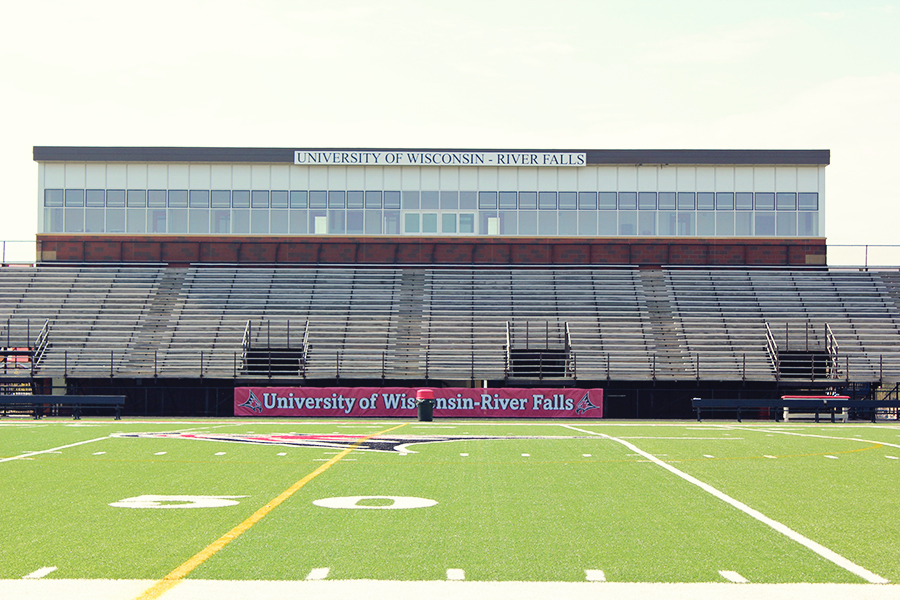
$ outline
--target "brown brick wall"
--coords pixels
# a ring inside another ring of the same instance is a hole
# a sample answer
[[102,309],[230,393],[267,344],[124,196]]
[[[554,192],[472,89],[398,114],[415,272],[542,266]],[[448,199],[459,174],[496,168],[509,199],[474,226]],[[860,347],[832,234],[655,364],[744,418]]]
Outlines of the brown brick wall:
[[264,237],[65,235],[40,234],[38,238],[38,249],[44,262],[161,262],[181,264],[194,263],[366,264],[477,265],[638,265],[642,266],[681,265],[706,265],[737,266],[745,265],[794,266],[825,263],[826,248],[824,239],[744,239],[610,238],[580,239],[501,238],[323,237]]

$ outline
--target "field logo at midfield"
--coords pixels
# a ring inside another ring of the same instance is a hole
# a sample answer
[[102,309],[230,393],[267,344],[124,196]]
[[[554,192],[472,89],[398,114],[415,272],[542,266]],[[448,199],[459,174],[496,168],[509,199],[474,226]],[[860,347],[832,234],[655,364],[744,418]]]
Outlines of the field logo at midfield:
[[599,409],[600,407],[595,405],[590,401],[588,393],[585,393],[582,399],[578,403],[576,407],[576,415],[581,415],[585,413],[589,410],[595,409]]
[[248,399],[243,403],[242,403],[237,406],[248,408],[256,413],[261,413],[263,408],[262,404],[256,395],[250,389]]
[[165,433],[147,432],[145,433],[127,433],[117,434],[113,437],[132,438],[155,438],[195,440],[295,447],[303,447],[343,449],[353,446],[358,450],[377,452],[395,452],[401,454],[412,453],[406,446],[415,444],[480,440],[553,439],[596,439],[591,436],[459,436],[445,435],[397,436],[389,435],[373,437],[362,434],[256,434],[190,433]]

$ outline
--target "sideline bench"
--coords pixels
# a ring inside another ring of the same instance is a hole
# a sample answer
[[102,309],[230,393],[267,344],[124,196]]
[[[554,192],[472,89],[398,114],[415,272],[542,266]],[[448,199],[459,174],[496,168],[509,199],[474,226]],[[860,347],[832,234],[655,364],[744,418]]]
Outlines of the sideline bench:
[[830,414],[831,422],[835,422],[835,414],[839,411],[851,409],[872,411],[872,421],[875,422],[875,411],[879,408],[900,408],[900,401],[892,400],[852,400],[846,396],[784,396],[779,399],[704,399],[696,398],[692,399],[692,405],[697,415],[697,420],[701,421],[701,409],[713,410],[735,410],[740,423],[742,410],[766,409],[775,409],[775,420],[779,421],[778,410],[785,411],[794,410],[815,413],[815,422],[819,422],[819,414]]
[[66,407],[72,409],[73,418],[77,420],[81,418],[81,411],[85,408],[115,408],[115,420],[120,420],[125,401],[125,396],[102,396],[32,395],[0,395],[0,415],[6,416],[10,409],[30,411],[35,419],[41,419],[44,415],[45,408],[54,407]]

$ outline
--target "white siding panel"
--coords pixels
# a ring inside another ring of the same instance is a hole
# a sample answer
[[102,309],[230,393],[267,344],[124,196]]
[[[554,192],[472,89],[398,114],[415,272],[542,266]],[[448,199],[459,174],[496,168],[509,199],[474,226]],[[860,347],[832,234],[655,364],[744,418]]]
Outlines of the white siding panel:
[[534,167],[527,168],[517,168],[518,180],[518,191],[535,191],[538,187],[538,175],[539,169]]
[[[189,170],[187,164],[173,164],[168,166],[168,183],[169,189],[187,189],[189,186]],[[108,165],[107,179],[111,181],[114,164]],[[110,183],[108,187],[116,187]]]
[[477,190],[494,191],[498,190],[498,180],[499,176],[497,167],[491,167],[487,168],[477,168],[478,186]]
[[557,168],[558,184],[558,189],[561,191],[576,191],[578,187],[577,174],[578,168]]
[[720,192],[730,192],[735,190],[735,171],[734,167],[728,166],[722,166],[718,167],[715,167],[715,191]]
[[289,189],[290,183],[290,169],[288,165],[271,165],[270,177],[271,189],[284,190]]
[[459,188],[459,168],[455,167],[445,167],[440,169],[440,189],[443,191],[457,191]]
[[65,188],[85,188],[86,171],[84,163],[67,163],[65,166]]
[[347,173],[348,167],[340,166],[330,166],[325,168],[327,169],[328,177],[327,189],[332,190],[343,190],[347,189]]
[[613,166],[603,166],[598,168],[598,191],[617,191],[618,185],[617,169]]
[[797,192],[797,167],[776,167],[776,190],[780,192]]
[[500,189],[505,190],[518,190],[518,168],[503,168],[498,170],[498,184]]
[[244,190],[250,189],[251,181],[251,174],[250,165],[238,164],[232,166],[232,181],[233,189]]
[[126,166],[127,188],[132,189],[146,189],[147,185],[147,163],[142,163],[140,164],[129,164]]
[[309,167],[305,166],[293,165],[289,167],[290,171],[290,189],[295,190],[307,190],[309,187]]
[[270,165],[251,165],[251,189],[258,190],[266,190],[271,189]]
[[[85,185],[87,188],[98,189],[106,188],[106,164],[100,163],[91,163],[86,165],[86,174]],[[166,184],[166,174],[165,165],[152,165],[162,171],[162,184],[153,184],[164,188]]]
[[366,166],[364,169],[364,185],[366,190],[382,190],[386,188],[384,173],[384,168],[377,166]]
[[749,192],[754,191],[754,171],[752,167],[737,166],[739,167],[735,167],[735,192]]
[[761,192],[775,192],[775,167],[763,166],[758,166],[753,168],[754,170],[754,191]]
[[211,166],[211,177],[210,179],[211,189],[226,190],[232,189],[232,169],[231,165],[225,165],[215,164]]
[[440,186],[440,176],[438,167],[422,167],[420,171],[421,183],[421,190],[434,191],[439,190]]
[[418,191],[421,189],[420,184],[420,167],[400,167],[401,175],[401,191]]
[[[207,164],[189,165],[189,183],[190,189],[196,189],[201,190],[206,189],[210,189],[211,177],[211,165]],[[129,180],[131,178],[129,172]]]
[[311,190],[326,190],[328,186],[328,176],[327,167],[318,165],[309,167],[309,186]]
[[582,167],[577,169],[578,183],[578,191],[597,191],[597,167]]
[[696,168],[696,191],[713,191],[715,188],[715,168],[711,166],[700,166]]
[[[147,167],[147,181],[149,189],[166,189],[168,186],[168,170],[166,164],[149,164]],[[93,167],[97,165],[89,165]],[[104,180],[105,178],[105,170],[104,172]]]
[[[366,177],[365,167],[348,167],[346,170],[346,182],[348,190],[361,190],[365,189]],[[274,177],[274,169],[277,167],[273,167],[273,179]]]
[[398,190],[401,188],[402,180],[401,167],[383,167],[384,187],[385,190]]
[[677,168],[661,166],[659,171],[658,180],[659,191],[675,191],[677,186]]
[[43,166],[43,189],[49,189],[61,188],[65,187],[65,165],[61,163],[38,163]]
[[637,182],[639,191],[658,191],[658,179],[659,167],[655,166],[642,166],[638,168],[638,178]]
[[799,167],[797,170],[798,179],[797,184],[799,192],[812,192],[819,191],[819,167]]
[[688,192],[697,190],[696,171],[696,167],[690,166],[677,166],[676,169],[676,191],[684,191]]
[[627,166],[620,166],[617,168],[618,174],[618,191],[637,191],[637,167],[629,165]]

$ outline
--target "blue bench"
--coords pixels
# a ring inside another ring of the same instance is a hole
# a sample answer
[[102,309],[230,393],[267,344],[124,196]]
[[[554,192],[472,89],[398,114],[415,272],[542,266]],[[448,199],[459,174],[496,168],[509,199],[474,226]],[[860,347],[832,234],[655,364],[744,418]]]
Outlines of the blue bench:
[[107,408],[115,410],[115,419],[119,421],[125,401],[125,396],[109,396],[87,395],[82,396],[52,395],[0,395],[0,410],[4,416],[12,409],[31,412],[35,420],[43,417],[46,409],[53,407],[71,407],[73,418],[77,420],[81,418],[82,409],[89,408]]

